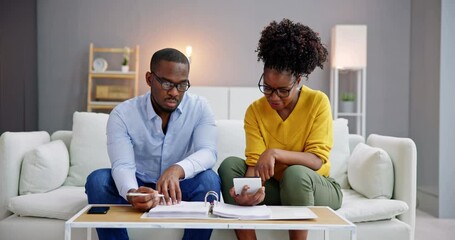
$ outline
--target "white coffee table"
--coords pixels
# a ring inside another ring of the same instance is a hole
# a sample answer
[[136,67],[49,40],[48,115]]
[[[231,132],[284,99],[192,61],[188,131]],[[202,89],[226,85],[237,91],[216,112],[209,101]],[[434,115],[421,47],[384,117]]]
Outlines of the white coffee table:
[[[334,230],[343,230],[350,231],[350,240],[356,240],[356,226],[352,223],[339,215],[329,207],[308,207],[318,216],[316,219],[298,220],[243,220],[216,218],[192,219],[169,219],[141,218],[143,213],[135,210],[129,205],[110,205],[110,209],[107,214],[87,214],[87,210],[93,205],[88,205],[80,211],[65,223],[65,240],[71,240],[71,232],[72,228],[87,228],[87,239],[91,240],[91,228],[169,228],[186,229],[190,228],[205,229],[256,229],[279,230],[317,230],[324,231],[324,239],[329,239],[329,231]],[[274,206],[271,211],[279,211],[280,206]]]

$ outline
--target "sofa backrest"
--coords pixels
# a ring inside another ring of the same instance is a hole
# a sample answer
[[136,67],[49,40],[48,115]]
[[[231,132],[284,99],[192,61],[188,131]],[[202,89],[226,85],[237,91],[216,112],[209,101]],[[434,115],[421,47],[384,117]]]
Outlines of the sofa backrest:
[[51,136],[51,141],[60,140],[62,140],[65,144],[68,150],[70,149],[71,139],[72,141],[73,132],[68,130],[61,130],[54,132]]
[[196,94],[202,96],[206,98],[214,113],[216,120],[222,120],[226,119],[233,120],[241,120],[243,121],[246,110],[251,103],[256,100],[262,97],[263,95],[257,87],[216,87],[192,86],[189,90],[190,93]]
[[[218,128],[217,149],[217,161],[213,169],[216,171],[223,160],[231,156],[245,158],[244,150],[246,145],[245,138],[245,134],[242,120],[225,120],[216,120],[217,130]],[[349,155],[349,144],[352,148],[357,144],[364,141],[360,135],[348,134],[347,125],[347,121],[342,119],[334,121],[333,127],[334,133],[334,147],[330,157],[332,162],[332,170],[331,174],[340,182],[347,182],[346,175],[346,162]],[[64,130],[52,133],[51,140],[62,140],[70,150],[71,143],[71,139],[73,135],[73,131],[62,131]],[[103,146],[95,146],[99,150],[108,149],[104,144]],[[344,188],[350,187],[345,183],[343,183]]]
[[239,120],[217,120],[216,122],[218,131],[217,148],[217,161],[215,165],[212,169],[216,172],[222,161],[228,157],[233,156],[244,158],[245,156],[244,152],[245,148],[245,135],[243,127],[243,121]]

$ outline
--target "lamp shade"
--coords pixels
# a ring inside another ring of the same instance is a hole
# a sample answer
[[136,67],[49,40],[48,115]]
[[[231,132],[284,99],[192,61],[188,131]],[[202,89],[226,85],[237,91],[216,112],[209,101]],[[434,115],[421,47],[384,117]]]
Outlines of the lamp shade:
[[366,25],[337,25],[332,28],[331,51],[332,55],[331,60],[332,60],[331,64],[333,68],[348,69],[357,68],[361,68],[366,67],[367,47],[367,29]]

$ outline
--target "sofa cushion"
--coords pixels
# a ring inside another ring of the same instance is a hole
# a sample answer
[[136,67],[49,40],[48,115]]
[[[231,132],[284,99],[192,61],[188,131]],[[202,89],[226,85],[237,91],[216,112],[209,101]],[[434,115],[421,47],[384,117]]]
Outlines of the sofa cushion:
[[349,141],[348,120],[346,119],[340,118],[333,121],[333,146],[329,157],[331,165],[330,172],[330,176],[336,180],[340,185],[344,189],[348,189],[349,185],[347,177],[347,162],[350,155]]
[[230,156],[236,156],[245,159],[245,149],[246,143],[244,130],[243,125],[243,121],[239,120],[217,120],[216,123],[218,131],[217,148],[218,155],[217,156],[217,162],[213,168],[216,172],[221,163],[224,159]]
[[107,151],[107,147],[106,126],[109,115],[102,113],[75,112],[73,116],[73,135],[70,147],[70,168],[68,177],[64,185],[79,186],[84,186],[87,176],[94,170],[101,168],[108,168],[111,166]]
[[12,212],[21,216],[27,216],[53,218],[67,220],[85,206],[87,205],[87,199],[83,187],[63,186],[59,188],[46,193],[29,194],[10,198],[8,208]]
[[359,222],[373,221],[389,219],[396,217],[396,216],[406,212],[409,208],[406,202],[398,200],[388,199],[369,199],[351,189],[343,189],[343,202],[341,208],[337,210],[337,213],[354,223]]
[[351,188],[370,199],[381,198],[389,199],[392,197],[394,180],[393,164],[388,154],[382,149],[369,146],[363,143],[359,143],[354,150],[348,161],[348,178]]
[[21,169],[19,188],[20,195],[36,193],[44,193],[57,188],[63,184],[68,174],[69,166],[69,156],[68,151],[63,141],[57,140],[41,145],[25,154]]

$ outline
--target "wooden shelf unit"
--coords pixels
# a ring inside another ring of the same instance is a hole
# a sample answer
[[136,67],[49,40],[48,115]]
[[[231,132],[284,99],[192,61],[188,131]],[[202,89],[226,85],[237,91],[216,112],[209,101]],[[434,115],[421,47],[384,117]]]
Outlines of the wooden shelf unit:
[[[103,48],[95,47],[93,43],[90,43],[89,50],[88,86],[87,97],[87,111],[90,112],[97,110],[110,110],[123,101],[138,95],[138,81],[139,59],[139,47],[137,44],[134,48],[130,48],[129,71],[124,73],[120,70],[113,70],[109,69],[105,71],[93,71],[93,61],[99,56],[96,55],[124,54],[126,48]],[[95,91],[98,84],[99,86],[101,81],[97,80],[102,80],[110,86],[127,86],[131,94],[127,97],[123,99],[118,99],[106,101],[97,99]],[[109,58],[105,59],[109,62]]]

